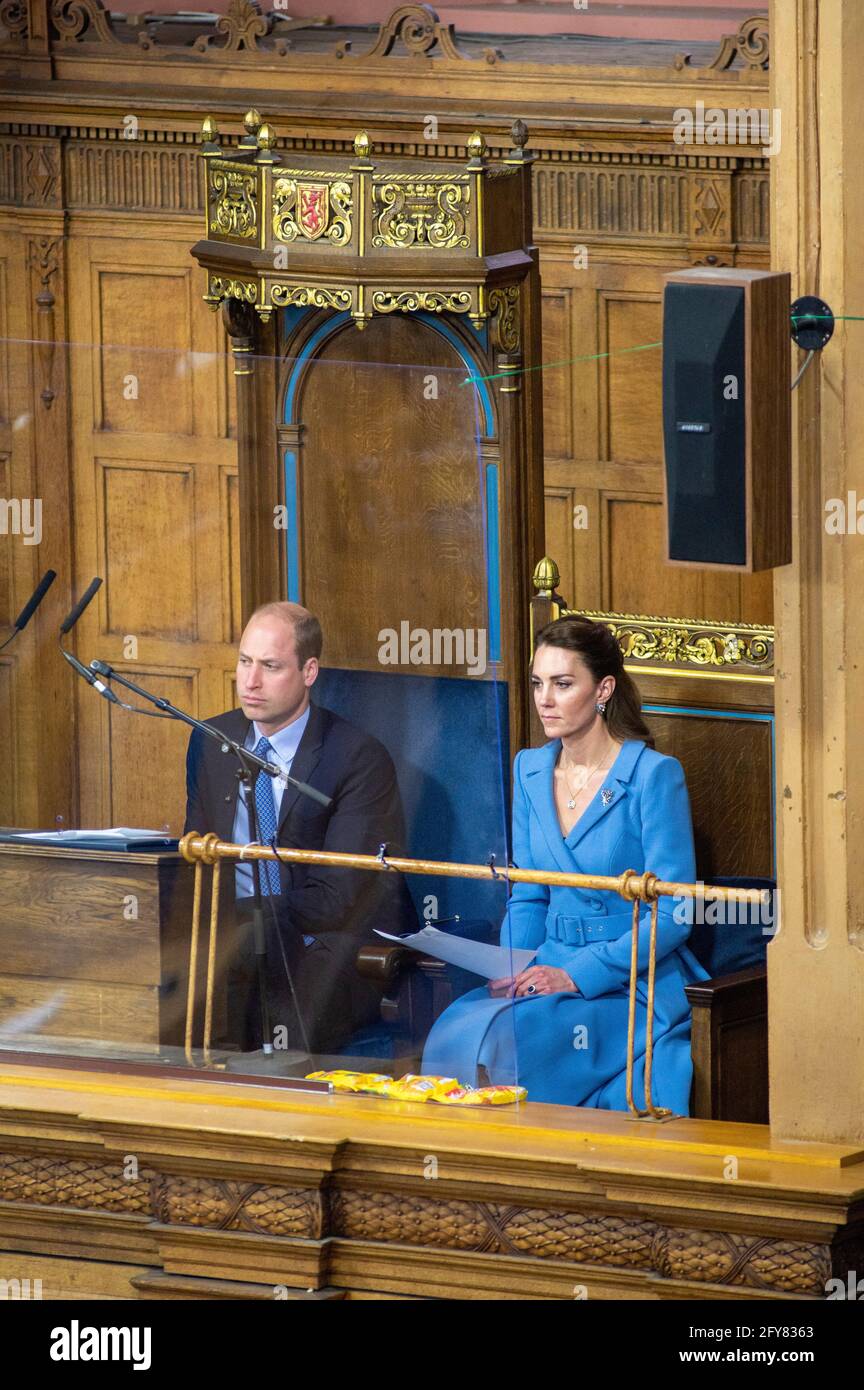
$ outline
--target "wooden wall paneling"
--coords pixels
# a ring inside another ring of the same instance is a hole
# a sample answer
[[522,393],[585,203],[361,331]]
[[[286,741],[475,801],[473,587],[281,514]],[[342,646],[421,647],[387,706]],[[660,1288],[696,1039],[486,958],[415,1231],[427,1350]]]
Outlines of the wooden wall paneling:
[[541,278],[543,287],[543,332],[544,450],[547,470],[557,462],[575,458],[596,460],[600,456],[596,364],[591,358],[597,350],[595,271],[591,256],[583,269],[574,267],[575,245],[565,245],[540,237]]
[[[113,238],[98,249],[98,257],[90,261],[91,285],[95,338],[100,350],[94,357],[93,429],[129,433],[164,433],[165,420],[170,420],[172,435],[193,435],[196,431],[193,375],[182,361],[191,349],[192,289],[193,266],[176,263],[183,254],[180,246],[172,256],[169,248],[162,246],[162,255],[144,260],[138,243]],[[165,251],[171,258],[166,265]]]
[[546,486],[546,553],[555,557],[561,574],[560,591],[574,608],[597,610],[601,608],[601,521],[600,493],[598,489],[552,486]]
[[693,711],[689,713],[651,713],[645,716],[656,738],[658,751],[677,757],[685,768],[696,842],[697,872],[703,881],[726,875],[775,877],[773,788],[774,784],[773,723],[770,717],[748,718],[746,713],[718,717]]
[[[140,717],[107,705],[110,783],[109,800],[111,823],[118,825],[138,825],[159,830],[167,825],[171,835],[182,834],[185,806],[183,775],[189,728],[178,722]],[[163,696],[182,709],[194,711],[200,708],[199,671],[192,669],[181,670],[176,667],[149,669],[129,663],[128,677],[157,695]]]
[[546,459],[571,459],[574,454],[574,383],[571,359],[574,355],[572,326],[573,306],[573,291],[568,287],[552,289],[546,281],[542,295],[542,342],[544,429],[544,453]]
[[[375,59],[303,53],[301,35],[286,56],[245,54],[241,91],[232,54],[173,48],[165,33],[150,52],[88,34],[53,46],[52,71],[40,69],[52,42],[24,55],[22,71],[78,85],[48,92],[22,82],[14,94],[16,125],[0,132],[0,200],[28,219],[36,239],[56,234],[69,207],[71,319],[62,332],[58,295],[54,335],[87,344],[115,338],[116,352],[74,372],[88,393],[74,392],[74,587],[80,593],[97,566],[94,457],[116,478],[127,463],[190,471],[194,500],[194,590],[180,626],[197,623],[195,640],[160,629],[141,636],[142,660],[153,669],[195,669],[203,713],[225,705],[225,672],[233,667],[232,641],[253,587],[282,592],[284,548],[262,529],[244,538],[239,613],[235,572],[228,573],[235,493],[248,485],[248,473],[237,467],[235,394],[238,383],[220,322],[202,308],[200,276],[189,268],[188,248],[200,233],[200,162],[194,145],[203,110],[212,108],[223,130],[237,130],[244,109],[255,100],[274,121],[282,154],[293,149],[345,153],[372,108],[371,137],[379,152],[452,158],[464,155],[467,96],[495,157],[515,112],[526,116],[538,158],[533,170],[535,225],[546,303],[544,359],[555,364],[646,333],[664,272],[697,261],[767,263],[768,163],[756,149],[689,150],[671,143],[670,112],[701,97],[723,108],[766,104],[767,74],[757,69],[629,69],[559,63],[484,62],[436,52],[436,62],[419,65],[400,50]],[[569,557],[578,606],[601,606],[602,493],[615,502],[615,536],[625,536],[618,503],[659,495],[658,377],[647,376],[649,353],[547,369],[547,479],[552,528],[560,527],[564,495],[597,498],[588,533],[572,533]],[[56,613],[38,639],[45,671],[59,692],[56,720],[32,720],[55,731],[56,749],[77,741],[90,778],[102,751],[97,699],[61,668],[52,646]],[[81,652],[117,660],[119,638],[101,629],[95,603],[74,642]],[[736,612],[755,621],[771,619],[765,576],[747,577]],[[212,386],[199,356],[192,380],[168,371],[170,353],[221,352]],[[138,354],[143,390],[136,403],[111,386],[129,348]],[[419,141],[417,131],[433,87],[441,124],[438,142]],[[136,86],[140,130],[132,142],[124,128],[129,82]],[[605,557],[606,590],[632,588],[628,569],[618,578]],[[90,312],[91,261],[102,278],[98,317]],[[37,744],[24,712],[17,724],[31,760]],[[69,473],[42,447],[46,481]],[[708,585],[703,612],[711,617],[724,592]],[[173,100],[167,107],[162,58],[170,54]],[[321,108],[321,82],[340,94],[337,106]],[[42,416],[60,440],[58,400]],[[661,588],[657,608],[674,613],[674,589]],[[42,391],[28,362],[27,406]],[[36,256],[30,278],[31,301],[44,272]],[[47,288],[56,296],[64,281],[62,259]],[[33,449],[27,427],[15,435],[16,450]],[[78,708],[85,723],[76,737],[67,712]],[[68,779],[71,760],[54,756],[51,766]],[[589,251],[585,269],[574,266],[574,246]],[[654,566],[651,583],[664,585],[671,571]],[[91,126],[93,94],[99,99],[101,126]],[[31,762],[18,785],[32,796]],[[401,83],[405,97],[396,111],[390,97]],[[96,793],[86,801],[89,819],[99,811]],[[20,641],[18,661],[26,659],[29,631]],[[71,556],[60,572],[71,590]],[[189,560],[171,555],[168,574]],[[28,321],[17,336],[40,337]],[[64,612],[59,581],[51,597]],[[272,387],[259,371],[255,391]],[[46,781],[52,806],[63,800]],[[87,88],[87,105],[73,94]]]
[[[656,293],[621,287],[618,291],[598,288],[598,353],[610,355],[599,359],[598,366],[601,424],[600,457],[617,462],[663,462],[662,430],[661,352],[659,347],[640,351],[629,351],[648,343],[658,343],[662,337],[662,301]],[[639,271],[620,276],[621,280],[641,279]]]
[[[301,395],[300,509],[302,517],[301,593],[328,633],[329,660],[334,666],[379,670],[377,631],[417,620],[417,598],[422,595],[423,627],[444,629],[488,627],[482,505],[472,399],[460,384],[465,370],[450,342],[417,319],[378,316],[359,334],[352,325],[331,338],[306,376]],[[424,398],[424,376],[440,368],[437,400]],[[428,664],[410,669],[418,674],[454,675],[453,667]],[[333,411],[333,399],[351,402],[350,411]],[[355,615],[349,627],[341,617],[348,608]],[[381,371],[377,363],[400,363],[400,367]],[[356,594],[367,596],[358,610]],[[331,551],[339,560],[328,566]]]
[[[233,633],[237,625],[237,532],[229,477],[236,469],[236,448],[230,437],[224,330],[201,300],[187,242],[154,237],[152,243],[97,233],[102,228],[90,222],[75,243],[76,290],[72,304],[76,339],[96,346],[74,352],[75,400],[76,573],[79,591],[98,572],[106,582],[74,634],[80,657],[100,657],[129,671],[159,672],[154,688],[194,714],[217,714],[223,707],[223,670],[233,659]],[[78,691],[84,788],[82,815],[87,823],[123,822],[182,825],[185,731],[112,710],[110,721],[91,690]],[[148,770],[140,785],[121,762],[129,752],[120,720],[134,720],[135,761]]]
[[[0,227],[0,498],[8,501],[22,495],[31,497],[31,428],[29,424],[32,384],[27,367],[27,358],[20,341],[27,332],[21,326],[23,304],[14,305],[9,294],[10,278],[14,282],[23,271],[24,239]],[[22,773],[25,766],[32,772],[37,734],[32,706],[23,701],[24,685],[33,675],[34,630],[28,628],[0,656],[0,739],[4,754],[4,775],[0,780],[0,824],[14,825],[26,822],[33,808],[22,804]],[[30,574],[35,547],[24,547],[22,538],[12,533],[13,514],[4,512],[3,524],[10,529],[0,536],[0,632],[3,640],[8,636]],[[17,330],[18,343],[10,335]]]
[[167,642],[194,643],[205,637],[199,627],[196,552],[199,540],[196,518],[196,471],[191,464],[96,457],[97,570],[106,581],[101,605],[104,613],[102,636],[124,643],[129,635],[138,640],[156,636]]
[[0,212],[0,457],[5,462],[0,497],[28,506],[31,524],[39,513],[41,533],[38,545],[11,531],[0,536],[1,622],[10,624],[46,570],[53,568],[59,576],[25,631],[17,636],[3,655],[6,691],[14,704],[14,736],[8,745],[9,776],[3,799],[7,823],[30,826],[55,824],[55,817],[74,818],[77,794],[74,770],[67,753],[74,731],[70,720],[71,686],[67,672],[58,670],[54,644],[60,620],[69,603],[69,509],[65,293],[65,247],[62,223],[55,212],[39,208],[16,219]]
[[667,564],[665,530],[662,497],[628,490],[602,493],[603,539],[603,600],[597,607],[614,612],[658,614],[732,622],[771,623],[770,584],[758,576],[693,569],[685,574],[684,568]]

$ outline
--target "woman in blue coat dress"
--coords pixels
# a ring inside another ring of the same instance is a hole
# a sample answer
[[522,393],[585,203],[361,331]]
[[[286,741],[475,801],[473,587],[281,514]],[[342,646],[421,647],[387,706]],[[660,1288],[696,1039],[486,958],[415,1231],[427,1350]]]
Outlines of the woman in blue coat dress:
[[[689,803],[681,763],[654,750],[636,686],[624,668],[620,646],[607,625],[572,616],[554,621],[537,635],[532,671],[533,696],[549,743],[517,754],[514,769],[513,852],[517,867],[616,877],[627,869],[654,872],[662,881],[694,881],[695,861]],[[538,952],[525,971],[459,997],[434,1024],[424,1051],[423,1070],[477,1084],[481,1067],[492,1082],[524,1084],[530,1100],[626,1111],[625,1091],[632,906],[614,892],[517,883],[513,888],[502,930],[501,943]],[[708,977],[686,945],[692,919],[692,902],[660,898],[657,929],[652,1096],[656,1105],[687,1115],[691,1083],[690,1012],[684,985]],[[640,917],[633,1100],[643,1103],[649,908]]]

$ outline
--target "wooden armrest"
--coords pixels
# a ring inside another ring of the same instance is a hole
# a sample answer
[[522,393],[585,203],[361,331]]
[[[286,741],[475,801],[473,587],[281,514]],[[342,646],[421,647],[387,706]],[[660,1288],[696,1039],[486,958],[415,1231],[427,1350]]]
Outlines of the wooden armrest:
[[381,945],[369,944],[362,946],[358,951],[356,962],[358,972],[365,977],[376,980],[385,986],[389,985],[395,980],[410,958],[416,959],[416,953],[405,947],[394,944],[381,943]]
[[686,986],[684,991],[692,1007],[710,1007],[727,1001],[733,996],[737,999],[755,1003],[767,998],[767,967],[757,966]]

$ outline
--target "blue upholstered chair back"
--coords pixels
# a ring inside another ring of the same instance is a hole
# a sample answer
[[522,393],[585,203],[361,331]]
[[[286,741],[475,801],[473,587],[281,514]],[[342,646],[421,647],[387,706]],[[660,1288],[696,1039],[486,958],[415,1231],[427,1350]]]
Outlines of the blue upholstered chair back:
[[713,922],[709,903],[705,903],[702,914],[708,920],[696,921],[691,931],[688,945],[712,979],[766,963],[767,945],[773,937],[776,926],[774,918],[776,881],[772,879],[755,877],[711,877],[711,883],[719,887],[753,888],[773,890],[769,907],[736,904],[735,920]]
[[[484,864],[493,853],[499,866],[509,861],[510,777],[506,684],[471,678],[424,677],[397,673],[363,672],[323,668],[313,690],[314,699],[379,739],[394,759],[405,811],[409,857]],[[437,900],[437,911],[426,911],[426,917],[488,919],[497,925],[502,919],[506,903],[505,886],[465,879],[410,875],[407,882],[421,920],[430,897]]]

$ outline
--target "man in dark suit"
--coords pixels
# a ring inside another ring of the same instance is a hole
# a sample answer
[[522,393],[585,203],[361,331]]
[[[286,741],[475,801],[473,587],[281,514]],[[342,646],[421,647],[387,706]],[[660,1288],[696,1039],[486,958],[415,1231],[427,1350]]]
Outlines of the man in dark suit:
[[[261,840],[289,848],[375,854],[386,841],[389,855],[404,853],[404,819],[393,761],[380,743],[334,713],[311,702],[310,693],[319,671],[322,637],[319,621],[300,605],[277,601],[255,611],[242,635],[237,666],[238,708],[209,721],[241,745],[333,798],[326,808],[291,786],[260,772],[253,786]],[[267,993],[273,1032],[281,1045],[322,1053],[337,1051],[356,1029],[379,1017],[381,987],[357,973],[356,958],[362,944],[379,941],[372,928],[395,932],[417,929],[416,915],[402,875],[316,865],[258,864],[264,905]],[[235,757],[213,740],[193,730],[187,753],[187,831],[216,832],[222,840],[245,844],[252,840],[245,788],[241,790]],[[246,1052],[262,1044],[252,926],[253,865],[246,863],[222,875],[228,917],[227,1038]]]

